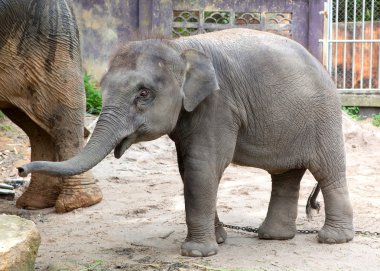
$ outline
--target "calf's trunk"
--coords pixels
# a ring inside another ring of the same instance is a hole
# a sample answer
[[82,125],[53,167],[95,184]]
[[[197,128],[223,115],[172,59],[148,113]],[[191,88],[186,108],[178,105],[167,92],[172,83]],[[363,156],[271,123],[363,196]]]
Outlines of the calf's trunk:
[[68,160],[60,162],[40,161],[35,161],[18,168],[19,175],[23,177],[27,176],[30,172],[38,172],[58,176],[73,176],[87,171],[96,165],[106,157],[124,137],[128,136],[127,127],[125,124],[125,118],[113,111],[107,112],[103,111],[99,118],[99,119],[92,135],[89,141],[82,151],[74,157]]

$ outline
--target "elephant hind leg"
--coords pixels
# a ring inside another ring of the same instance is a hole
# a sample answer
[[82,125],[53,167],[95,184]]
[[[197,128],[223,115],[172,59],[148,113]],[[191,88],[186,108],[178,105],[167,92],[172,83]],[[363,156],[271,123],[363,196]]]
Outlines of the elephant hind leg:
[[326,216],[324,225],[318,234],[318,240],[322,243],[344,243],[352,240],[354,236],[353,219],[353,210],[350,202],[344,167],[340,169],[336,167],[325,171],[311,171],[321,187],[322,194],[324,199],[325,211]]
[[[33,209],[40,209],[54,206],[61,189],[60,186],[61,179],[57,177],[54,177],[38,173],[32,173],[31,181],[27,189],[17,200],[16,204],[18,208]],[[31,156],[31,161],[40,160],[45,160],[52,161],[56,160],[55,150],[55,146],[50,135],[32,121],[27,115],[17,108],[10,109],[4,109],[3,112],[17,125],[27,134],[30,140],[31,148],[32,151]]]
[[297,217],[297,212],[300,184],[300,182],[306,170],[304,169],[294,169],[281,174],[272,174],[272,188],[270,201],[266,218],[263,223],[259,228],[258,233],[260,239],[271,239],[284,240],[293,238],[296,233],[296,226],[295,222]]
[[215,214],[215,232],[216,242],[219,244],[224,243],[227,238],[227,233],[222,225],[221,225],[217,212]]

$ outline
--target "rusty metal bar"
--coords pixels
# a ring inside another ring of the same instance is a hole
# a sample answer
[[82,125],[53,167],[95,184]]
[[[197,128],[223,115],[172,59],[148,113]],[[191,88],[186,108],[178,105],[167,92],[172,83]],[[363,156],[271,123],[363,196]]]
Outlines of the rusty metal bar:
[[[343,62],[343,88],[346,88],[346,58],[347,54],[346,52],[347,48],[347,44],[345,41],[344,45]],[[347,40],[347,5],[348,0],[345,0],[345,6],[344,23],[345,23],[344,28],[344,40]]]
[[[360,75],[360,87],[362,90],[363,86],[363,80],[364,62],[364,42],[362,42],[361,45],[361,58]],[[366,39],[365,38],[365,2],[367,1],[363,0],[362,9],[362,40]]]
[[[372,70],[373,60],[372,62],[373,56],[373,43],[370,43],[370,56],[369,73],[369,88],[372,88]],[[371,17],[370,34],[371,40],[373,40],[374,24],[374,0],[372,0],[371,3]],[[380,78],[377,79],[380,80]]]
[[328,31],[328,71],[331,78],[332,75],[332,44],[330,41],[332,40],[332,36],[333,18],[333,4],[332,0],[328,1],[328,3],[329,7],[328,8],[328,24],[329,22]]
[[[335,38],[337,41],[338,37],[338,33],[339,27],[338,29],[339,23],[339,0],[336,0],[335,21]],[[338,43],[335,43],[335,67],[334,71],[335,79],[335,84],[337,84],[338,74]]]
[[[355,42],[352,47],[352,89],[356,88],[355,87],[355,63],[356,51]],[[354,3],[354,14],[353,35],[353,40],[357,39],[356,38],[356,13],[357,5],[355,0]]]

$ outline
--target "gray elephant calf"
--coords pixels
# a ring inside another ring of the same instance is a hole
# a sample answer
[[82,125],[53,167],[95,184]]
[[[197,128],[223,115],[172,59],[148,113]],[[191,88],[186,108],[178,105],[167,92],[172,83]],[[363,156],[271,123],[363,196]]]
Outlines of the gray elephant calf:
[[114,148],[114,157],[119,158],[133,143],[155,139],[167,133],[176,144],[179,168],[184,184],[186,219],[188,234],[181,248],[182,256],[209,256],[217,253],[218,245],[226,240],[226,233],[219,223],[216,206],[218,185],[224,170],[231,162],[241,165],[266,169],[272,175],[272,193],[266,219],[259,229],[259,237],[265,239],[291,239],[296,233],[297,204],[301,179],[308,168],[321,186],[325,202],[326,222],[317,235],[321,243],[340,243],[350,241],[354,236],[351,207],[345,176],[345,156],[342,133],[340,103],[333,83],[319,62],[297,43],[286,38],[267,33],[250,30],[236,29],[171,40],[148,40],[129,43],[119,49],[111,61],[109,69],[101,83],[103,93],[104,107],[92,137],[82,153],[71,159],[63,162],[31,162],[18,170],[23,177],[30,172],[40,172],[63,175],[74,175],[88,170],[97,164]]

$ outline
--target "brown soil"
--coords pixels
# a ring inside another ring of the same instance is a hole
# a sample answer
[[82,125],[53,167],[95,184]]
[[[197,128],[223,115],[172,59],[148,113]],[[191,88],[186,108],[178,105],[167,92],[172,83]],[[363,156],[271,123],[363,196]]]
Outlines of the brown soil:
[[[298,234],[294,239],[286,241],[271,241],[259,240],[256,235],[227,229],[229,236],[225,244],[221,244],[218,255],[206,258],[188,258],[179,255],[179,247],[186,234],[182,183],[178,173],[174,145],[167,137],[155,141],[135,145],[118,161],[111,155],[92,170],[105,196],[102,202],[89,208],[76,210],[66,214],[56,214],[53,209],[30,211],[16,209],[12,201],[0,200],[0,212],[16,213],[34,220],[40,231],[42,239],[36,264],[36,270],[237,270],[380,270],[380,237],[356,235],[354,241],[346,244],[332,245],[318,244],[315,234]],[[359,123],[345,117],[344,122],[347,156],[347,174],[354,211],[355,230],[380,231],[380,129],[363,122]],[[218,209],[221,220],[227,224],[257,227],[265,217],[269,199],[271,186],[269,173],[258,169],[231,165],[226,171],[220,185],[218,196]],[[29,151],[26,136],[20,134],[18,129],[13,126],[11,131],[1,131],[0,150],[0,170],[3,178],[16,177],[15,166],[24,163],[27,159]],[[299,229],[319,229],[324,222],[323,197],[318,197],[322,203],[322,211],[315,215],[313,221],[308,221],[304,212],[308,194],[316,182],[311,175],[307,174],[302,182],[297,223]],[[2,153],[7,153],[7,159],[2,158]]]

